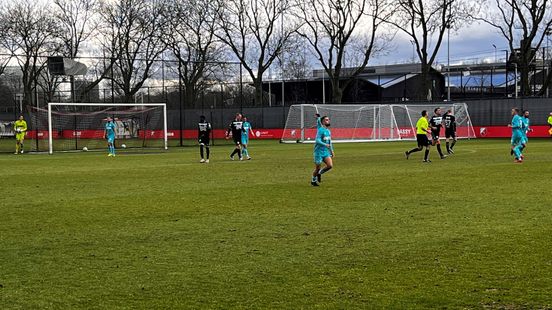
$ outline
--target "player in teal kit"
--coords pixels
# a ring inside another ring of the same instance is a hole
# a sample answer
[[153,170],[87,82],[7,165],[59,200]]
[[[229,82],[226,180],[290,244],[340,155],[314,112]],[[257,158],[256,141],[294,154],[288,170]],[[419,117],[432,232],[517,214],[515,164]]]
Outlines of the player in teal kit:
[[111,117],[107,117],[107,122],[105,125],[104,132],[104,136],[107,141],[108,145],[108,156],[115,156],[115,149],[114,145],[115,137],[115,131],[116,127],[115,123]]
[[529,114],[530,114],[528,110],[524,110],[523,112],[523,116],[521,117],[522,123],[522,131],[521,152],[521,157],[523,160],[523,152],[527,145],[528,141],[528,134],[531,130],[530,125]]
[[250,160],[251,158],[249,154],[248,149],[249,135],[252,130],[251,124],[247,121],[247,117],[243,116],[242,131],[241,137],[242,149],[242,155],[246,156],[247,160]]
[[514,108],[511,110],[512,118],[512,122],[507,126],[512,128],[511,146],[513,153],[515,157],[515,161],[514,162],[518,163],[522,162],[521,154],[523,134],[523,121],[519,114],[519,109]]
[[[331,133],[329,129],[330,125],[330,121],[329,117],[326,116],[319,118],[321,126],[318,128],[315,141],[314,152],[313,151],[314,158],[315,168],[312,174],[311,185],[314,186],[319,186],[318,182],[321,182],[321,176],[328,171],[333,168],[333,163],[332,158],[334,157],[334,153],[333,146],[331,140]],[[322,163],[324,163],[325,167],[321,169]]]

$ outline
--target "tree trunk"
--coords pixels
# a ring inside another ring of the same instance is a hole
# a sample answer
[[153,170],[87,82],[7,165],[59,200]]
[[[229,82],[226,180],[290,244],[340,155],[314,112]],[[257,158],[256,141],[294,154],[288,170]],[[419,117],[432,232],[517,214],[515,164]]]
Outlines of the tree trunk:
[[196,103],[197,97],[197,92],[194,87],[195,86],[187,83],[184,83],[184,90],[183,88],[184,96],[184,105],[185,107],[194,108]]
[[523,61],[519,63],[518,68],[518,73],[520,77],[520,92],[522,96],[529,96],[531,95],[531,91],[529,75],[530,71],[529,65],[527,62]]
[[262,82],[262,78],[256,78],[255,80],[254,78],[255,95],[255,99],[254,97],[255,102],[255,106],[263,106],[263,95]]
[[334,78],[333,77],[331,81],[332,91],[332,99],[331,103],[336,104],[342,104],[343,90],[340,86],[339,78],[337,77]]
[[432,101],[433,97],[431,86],[430,69],[432,67],[427,64],[422,64],[421,67],[421,78],[422,84],[420,88],[416,93],[417,94],[417,98],[416,99],[424,101]]

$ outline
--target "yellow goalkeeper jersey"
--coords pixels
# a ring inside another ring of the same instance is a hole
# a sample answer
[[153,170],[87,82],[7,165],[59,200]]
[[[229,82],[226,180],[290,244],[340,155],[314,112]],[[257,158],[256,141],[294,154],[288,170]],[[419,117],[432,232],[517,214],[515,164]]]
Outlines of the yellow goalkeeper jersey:
[[19,128],[19,132],[26,132],[27,130],[27,124],[25,120],[16,120],[14,124],[14,130],[17,132]]

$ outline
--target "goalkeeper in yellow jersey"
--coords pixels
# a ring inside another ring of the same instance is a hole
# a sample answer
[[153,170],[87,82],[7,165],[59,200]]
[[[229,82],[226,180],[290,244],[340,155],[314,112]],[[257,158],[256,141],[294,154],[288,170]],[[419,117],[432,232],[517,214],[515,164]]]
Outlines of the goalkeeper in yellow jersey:
[[23,115],[20,115],[19,119],[15,121],[14,126],[15,135],[16,139],[16,149],[15,154],[23,153],[24,152],[23,145],[24,140],[27,129],[27,124],[25,120],[24,119]]

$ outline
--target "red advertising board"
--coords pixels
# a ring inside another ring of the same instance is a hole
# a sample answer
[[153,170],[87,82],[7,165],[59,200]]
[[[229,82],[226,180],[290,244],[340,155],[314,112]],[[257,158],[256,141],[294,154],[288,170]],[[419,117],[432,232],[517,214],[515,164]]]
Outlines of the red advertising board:
[[[377,129],[375,133],[373,128],[331,128],[333,139],[349,139],[354,136],[357,139],[370,139],[374,133],[376,137],[385,139],[398,136],[399,132],[402,137],[414,138],[415,134],[412,128],[401,128],[393,132],[390,128],[381,129]],[[300,130],[290,129],[254,129],[252,139],[281,139],[283,136],[300,138],[301,133]],[[509,138],[511,135],[511,129],[506,126],[476,126],[473,128],[477,138]],[[53,139],[60,138],[67,138],[94,139],[103,138],[104,130],[63,130],[61,131],[54,131],[52,135]],[[531,126],[533,131],[529,133],[529,137],[550,137],[549,130],[549,126]],[[163,139],[163,132],[160,130],[146,130],[139,133],[139,138],[149,137],[147,138]],[[31,130],[27,132],[27,139],[48,139],[48,131],[35,131]],[[183,139],[197,139],[197,130],[182,130]],[[221,139],[225,138],[226,130],[222,129],[215,129],[212,136],[216,139]],[[316,135],[316,128],[305,129],[305,139],[314,139]],[[168,130],[168,139],[180,139],[180,130]],[[467,136],[468,127],[459,127],[457,134],[460,136]]]

